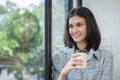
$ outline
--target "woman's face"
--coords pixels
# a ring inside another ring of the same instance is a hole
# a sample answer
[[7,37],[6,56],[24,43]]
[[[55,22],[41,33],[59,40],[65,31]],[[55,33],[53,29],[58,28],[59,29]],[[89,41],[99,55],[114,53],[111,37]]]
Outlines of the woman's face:
[[85,41],[86,35],[86,30],[87,32],[86,28],[87,30],[86,22],[85,18],[83,18],[78,16],[74,16],[70,18],[69,21],[69,32],[71,36],[76,43],[84,43]]

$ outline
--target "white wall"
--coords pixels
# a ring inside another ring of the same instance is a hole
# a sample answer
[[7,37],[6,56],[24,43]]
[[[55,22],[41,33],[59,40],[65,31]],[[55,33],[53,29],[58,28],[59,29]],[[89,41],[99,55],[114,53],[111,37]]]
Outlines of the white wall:
[[83,6],[87,7],[91,9],[95,16],[99,27],[102,35],[102,44],[106,47],[112,50],[114,58],[114,80],[120,80],[120,60],[119,62],[120,58],[120,41],[119,43],[120,39],[120,0],[83,0]]

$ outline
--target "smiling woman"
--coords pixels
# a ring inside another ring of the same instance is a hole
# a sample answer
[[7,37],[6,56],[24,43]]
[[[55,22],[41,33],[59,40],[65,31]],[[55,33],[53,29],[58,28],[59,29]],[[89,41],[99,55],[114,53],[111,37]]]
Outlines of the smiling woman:
[[[101,41],[101,37],[99,29],[97,23],[93,14],[88,8],[84,7],[76,7],[78,8],[73,8],[69,13],[67,17],[66,25],[65,28],[64,41],[65,47],[57,51],[53,54],[53,80],[111,80],[113,79],[112,75],[113,57],[110,51],[104,49],[100,49],[99,46]],[[83,66],[86,60],[87,62],[87,66],[85,69]],[[78,51],[81,53],[76,53],[76,51]],[[85,58],[86,56],[87,53],[87,58]],[[84,54],[86,55],[83,55]]]
[[77,46],[78,45],[82,43],[85,43],[81,46],[82,47],[78,46],[81,50],[85,48],[86,44],[86,42],[84,42],[86,35],[86,30],[87,26],[86,28],[86,23],[84,18],[77,16],[73,16],[75,17],[71,17],[69,20],[69,32],[74,41],[77,42]]

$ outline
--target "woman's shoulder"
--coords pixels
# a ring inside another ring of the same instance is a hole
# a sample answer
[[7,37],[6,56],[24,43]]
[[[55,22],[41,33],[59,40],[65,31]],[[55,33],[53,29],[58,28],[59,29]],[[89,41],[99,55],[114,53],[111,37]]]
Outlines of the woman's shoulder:
[[62,56],[63,56],[67,55],[70,51],[71,50],[73,49],[68,47],[64,47],[62,48],[61,48],[56,51],[52,54],[53,57]]
[[110,57],[114,56],[113,55],[112,50],[108,49],[98,49],[99,54],[100,52],[101,57],[105,58]]
[[63,48],[62,48],[56,51],[52,54],[52,61],[55,68],[58,69],[59,72],[67,62],[68,60],[69,55],[68,57],[70,50],[71,52],[71,48],[65,47]]

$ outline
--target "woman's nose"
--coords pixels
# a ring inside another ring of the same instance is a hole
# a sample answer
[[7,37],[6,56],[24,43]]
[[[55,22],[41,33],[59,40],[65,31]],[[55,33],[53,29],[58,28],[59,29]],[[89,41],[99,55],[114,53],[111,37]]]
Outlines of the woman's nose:
[[78,32],[78,31],[77,27],[74,27],[73,30],[73,32]]

